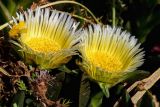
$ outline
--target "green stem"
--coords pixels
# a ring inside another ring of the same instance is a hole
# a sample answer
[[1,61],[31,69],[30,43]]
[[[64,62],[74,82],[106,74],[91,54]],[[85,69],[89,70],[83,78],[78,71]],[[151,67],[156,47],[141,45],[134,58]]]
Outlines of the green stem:
[[80,3],[73,1],[57,1],[55,2],[49,3],[40,7],[41,8],[46,8],[46,7],[55,5],[60,4],[66,4],[66,3],[79,5],[80,6],[86,10],[93,18],[96,22],[96,23],[100,23],[94,15],[87,7]]
[[112,26],[116,26],[116,18],[114,17],[116,17],[115,4],[115,0],[112,0]]
[[72,16],[73,17],[83,20],[89,23],[93,24],[94,23],[90,20],[80,16],[75,14],[72,14],[70,13],[57,10],[57,11],[62,13],[66,13]]
[[89,23],[93,24],[93,22],[83,17],[73,14],[72,16],[76,18],[82,19],[83,20]]

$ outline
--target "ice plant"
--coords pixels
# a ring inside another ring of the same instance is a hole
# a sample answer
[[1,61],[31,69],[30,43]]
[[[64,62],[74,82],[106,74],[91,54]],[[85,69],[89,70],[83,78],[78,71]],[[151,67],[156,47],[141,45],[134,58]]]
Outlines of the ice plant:
[[63,13],[55,10],[43,9],[38,8],[34,11],[29,9],[28,11],[24,12],[24,14],[21,13],[17,14],[17,19],[13,18],[14,19],[14,23],[9,32],[9,36],[13,37],[18,35],[19,36],[18,41],[18,43],[14,42],[13,43],[17,45],[19,48],[19,50],[24,59],[28,62],[32,62],[38,65],[39,67],[44,69],[55,68],[59,66],[68,62],[72,55],[74,55],[78,53],[76,51],[77,47],[79,38],[77,29],[78,23],[75,22],[71,17],[71,16],[66,13]]
[[81,45],[79,50],[80,50],[82,58],[82,61],[80,65],[87,73],[91,78],[99,82],[105,83],[109,85],[110,86],[112,86],[116,84],[122,80],[129,73],[137,69],[137,67],[138,67],[143,64],[144,58],[143,60],[144,54],[144,50],[143,52],[141,48],[140,50],[140,43],[138,44],[136,38],[125,31],[123,31],[119,28],[107,26],[103,25],[103,26],[96,24],[92,25],[91,25],[86,29],[85,29],[83,34],[81,37]]

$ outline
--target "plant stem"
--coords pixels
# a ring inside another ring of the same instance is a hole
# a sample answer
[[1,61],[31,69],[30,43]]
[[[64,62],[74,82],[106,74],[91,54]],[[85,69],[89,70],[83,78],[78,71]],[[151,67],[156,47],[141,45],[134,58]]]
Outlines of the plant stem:
[[65,12],[58,10],[57,9],[58,12],[63,13],[67,13],[67,14],[72,16],[73,17],[83,20],[89,23],[93,24],[94,23],[90,20],[80,16],[75,14],[70,14],[72,13]]
[[96,23],[100,23],[95,16],[87,7],[80,3],[73,1],[57,1],[55,2],[49,3],[40,7],[41,8],[45,8],[46,7],[55,5],[60,4],[66,4],[66,3],[79,5],[80,6],[84,8],[93,18],[96,22]]
[[143,96],[146,92],[148,90],[160,79],[160,68],[154,72],[151,76],[147,78],[147,82],[145,82],[143,88],[144,86],[144,90],[141,90],[136,93],[131,99],[133,103],[133,104],[137,105],[138,102]]
[[112,0],[112,26],[116,26],[116,21],[115,17],[116,17],[115,4],[115,0]]

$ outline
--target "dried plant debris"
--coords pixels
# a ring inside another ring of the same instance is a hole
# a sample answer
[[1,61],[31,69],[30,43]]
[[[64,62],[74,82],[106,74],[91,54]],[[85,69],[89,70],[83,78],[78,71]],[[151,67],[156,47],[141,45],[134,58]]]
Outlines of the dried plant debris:
[[[3,57],[0,57],[0,66],[8,75],[4,74],[4,72],[0,72],[0,101],[8,101],[11,105],[12,100],[11,99],[17,94],[19,90],[25,91],[25,94],[30,94],[34,96],[37,101],[42,103],[43,107],[44,105],[46,106],[65,107],[64,104],[60,104],[61,102],[61,101],[57,99],[56,101],[49,100],[46,96],[48,88],[48,86],[50,86],[49,82],[52,80],[52,84],[50,85],[53,85],[56,81],[55,77],[51,76],[47,70],[39,70],[38,68],[32,67],[23,63],[22,61],[16,61],[9,57],[12,57],[8,55],[8,58],[4,57],[6,52],[1,52],[0,55],[3,56]],[[3,46],[4,42],[3,36],[0,41],[1,51],[5,51],[6,48],[9,48],[4,45]],[[7,54],[11,54],[9,53],[7,53]],[[57,82],[58,84],[58,81]]]

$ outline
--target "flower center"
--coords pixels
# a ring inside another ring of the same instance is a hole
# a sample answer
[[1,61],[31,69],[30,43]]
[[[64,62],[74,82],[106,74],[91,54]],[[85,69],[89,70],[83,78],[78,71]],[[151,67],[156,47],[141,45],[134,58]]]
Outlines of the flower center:
[[121,70],[123,66],[121,61],[117,58],[105,53],[101,52],[93,52],[92,55],[89,56],[89,60],[95,65],[109,72],[116,72],[121,71]]
[[49,39],[50,38],[33,38],[29,39],[29,40],[25,42],[27,46],[31,48],[33,50],[39,52],[46,53],[51,52],[55,52],[59,50],[60,50],[60,45],[54,41]]

